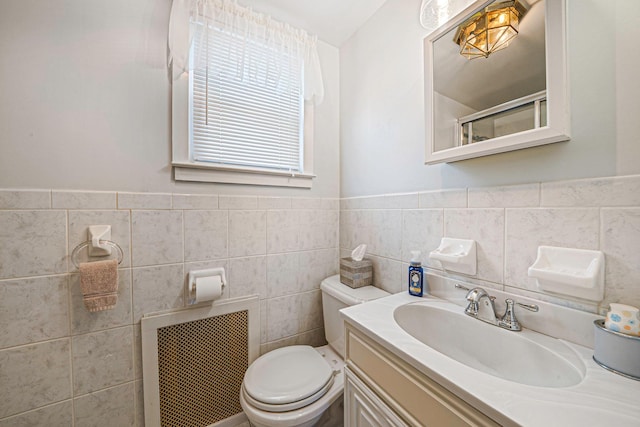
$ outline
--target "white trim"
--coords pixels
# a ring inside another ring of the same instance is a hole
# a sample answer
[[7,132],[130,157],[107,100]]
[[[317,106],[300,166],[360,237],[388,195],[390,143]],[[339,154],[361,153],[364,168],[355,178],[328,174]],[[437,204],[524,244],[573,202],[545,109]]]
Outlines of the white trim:
[[209,427],[236,427],[248,421],[247,415],[243,412],[238,414],[237,414],[223,420],[217,422],[208,426]]
[[425,58],[425,122],[426,136],[425,165],[457,161],[568,140],[570,135],[569,94],[566,43],[566,0],[545,0],[546,57],[547,105],[548,122],[546,126],[491,139],[479,143],[453,147],[445,150],[434,151],[435,138],[434,117],[434,87],[432,66],[433,62],[433,44],[438,38],[463,21],[468,16],[491,2],[486,0],[477,0],[424,39]]
[[221,183],[227,183],[253,185],[274,186],[305,188],[312,188],[312,179],[316,176],[315,175],[270,171],[258,171],[249,169],[203,166],[195,163],[189,164],[174,163],[174,173],[176,181],[212,182]]

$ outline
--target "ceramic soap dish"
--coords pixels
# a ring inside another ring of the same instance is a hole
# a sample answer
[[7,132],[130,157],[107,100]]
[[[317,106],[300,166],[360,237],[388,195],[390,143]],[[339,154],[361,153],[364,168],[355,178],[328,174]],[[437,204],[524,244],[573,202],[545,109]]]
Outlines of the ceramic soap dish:
[[430,259],[439,261],[445,270],[471,275],[475,275],[477,267],[476,252],[476,244],[475,240],[458,239],[442,237],[440,246],[429,254]]
[[602,301],[604,293],[604,254],[600,251],[566,248],[546,246],[539,246],[537,258],[533,265],[528,270],[528,275],[536,280],[539,289],[550,293],[570,296],[592,301]]

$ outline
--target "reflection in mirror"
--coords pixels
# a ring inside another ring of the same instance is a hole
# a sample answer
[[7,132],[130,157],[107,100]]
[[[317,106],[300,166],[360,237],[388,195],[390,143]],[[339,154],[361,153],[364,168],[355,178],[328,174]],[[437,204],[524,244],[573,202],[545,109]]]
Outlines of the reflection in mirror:
[[496,0],[441,36],[433,43],[435,124],[437,129],[434,147],[436,151],[474,143],[546,125],[546,107],[546,77],[544,0],[534,2]]
[[425,38],[425,89],[426,163],[431,164],[461,160],[569,140],[568,83],[566,61],[566,0],[476,0]]

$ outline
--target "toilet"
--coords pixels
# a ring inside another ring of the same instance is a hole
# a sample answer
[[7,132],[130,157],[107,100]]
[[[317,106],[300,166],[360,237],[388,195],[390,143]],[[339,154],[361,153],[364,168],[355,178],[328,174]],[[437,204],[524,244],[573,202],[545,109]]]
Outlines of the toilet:
[[327,409],[342,396],[344,381],[344,324],[339,313],[340,309],[390,295],[386,291],[370,286],[354,289],[340,283],[339,274],[322,280],[321,286],[325,335],[328,345],[316,348],[304,345],[297,345],[279,348],[261,356],[250,365],[245,374],[241,390],[240,403],[252,426],[259,427],[309,427],[315,425]]

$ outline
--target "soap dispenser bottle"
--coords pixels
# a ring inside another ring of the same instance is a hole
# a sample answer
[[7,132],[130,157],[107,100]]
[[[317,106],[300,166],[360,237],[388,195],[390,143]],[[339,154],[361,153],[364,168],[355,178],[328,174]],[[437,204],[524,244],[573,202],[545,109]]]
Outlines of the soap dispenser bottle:
[[414,296],[423,297],[423,269],[421,265],[420,257],[421,251],[411,251],[412,257],[408,271],[408,278],[409,294]]

